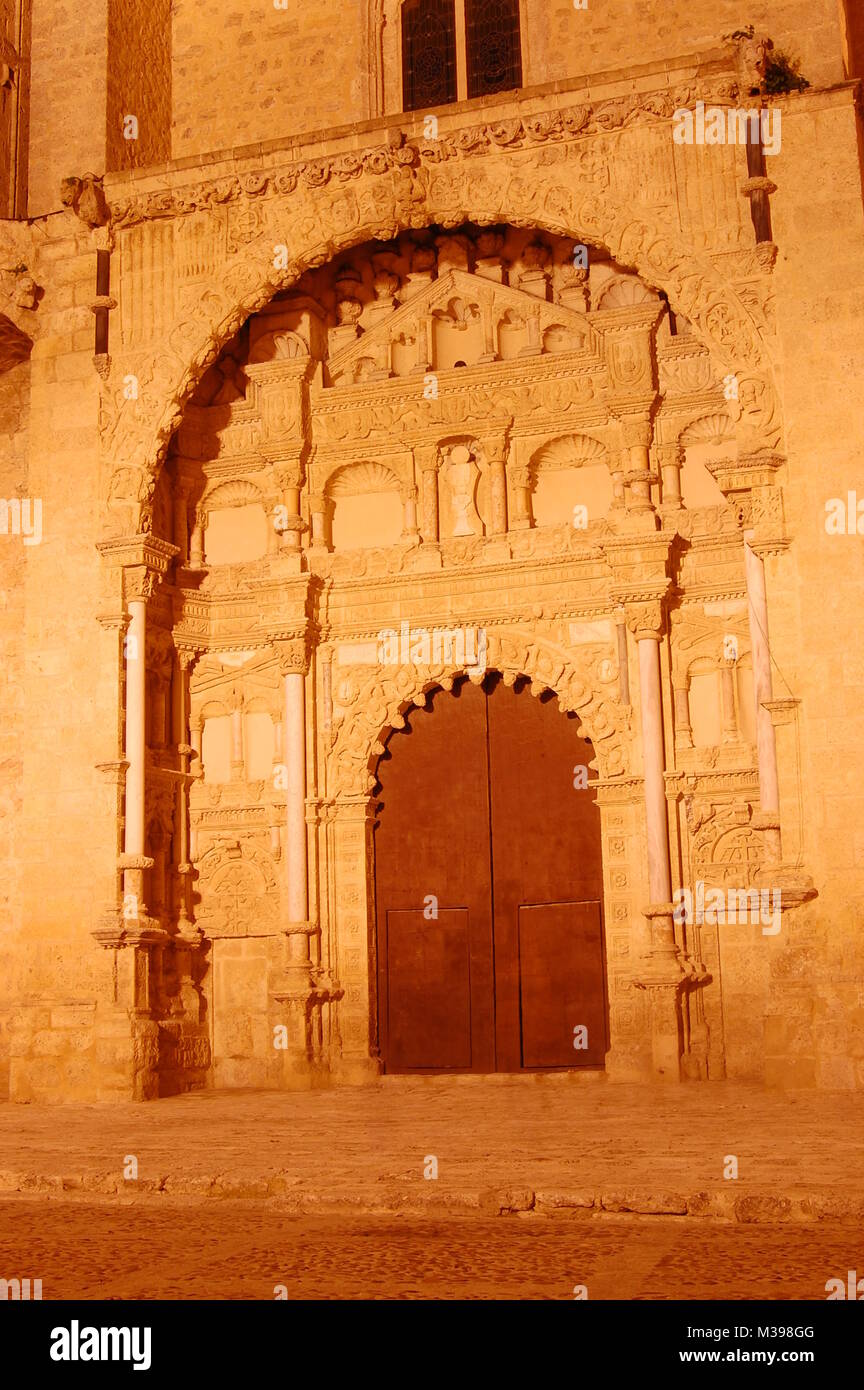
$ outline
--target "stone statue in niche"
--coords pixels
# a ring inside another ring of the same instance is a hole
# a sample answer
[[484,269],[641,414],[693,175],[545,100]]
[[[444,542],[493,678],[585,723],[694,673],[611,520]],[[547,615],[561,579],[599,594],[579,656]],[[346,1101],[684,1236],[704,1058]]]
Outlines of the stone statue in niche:
[[450,451],[446,474],[450,507],[450,534],[452,538],[481,535],[483,529],[475,501],[478,473],[477,465],[470,451],[463,445],[457,445]]

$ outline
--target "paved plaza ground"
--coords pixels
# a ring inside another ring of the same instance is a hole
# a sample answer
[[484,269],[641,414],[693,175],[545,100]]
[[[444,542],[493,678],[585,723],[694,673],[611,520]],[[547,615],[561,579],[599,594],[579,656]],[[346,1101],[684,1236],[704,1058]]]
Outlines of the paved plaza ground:
[[752,1223],[864,1220],[864,1096],[842,1093],[785,1095],[730,1083],[648,1087],[616,1085],[572,1075],[437,1078],[387,1077],[368,1087],[289,1093],[202,1092],[140,1105],[0,1106],[0,1195],[45,1194],[73,1203],[93,1197],[162,1202],[172,1198],[268,1199],[289,1213],[311,1215],[409,1212],[415,1215],[485,1217],[514,1211],[577,1218],[625,1211]]
[[0,1201],[0,1268],[43,1279],[42,1299],[275,1299],[356,1299],[508,1299],[573,1300],[576,1287],[590,1300],[826,1299],[826,1281],[864,1269],[864,1241],[859,1228],[834,1223],[745,1225],[670,1217],[611,1216],[597,1220],[567,1221],[529,1214],[521,1217],[311,1216],[283,1213],[271,1201],[215,1202],[189,1198],[123,1205],[21,1197]]

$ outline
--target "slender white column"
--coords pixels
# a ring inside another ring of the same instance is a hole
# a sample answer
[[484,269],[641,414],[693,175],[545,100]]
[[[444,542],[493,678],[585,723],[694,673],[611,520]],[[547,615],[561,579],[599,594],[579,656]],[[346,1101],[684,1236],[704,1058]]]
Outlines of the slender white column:
[[[303,673],[293,671],[284,675],[285,704],[284,749],[286,768],[286,845],[285,866],[287,878],[287,899],[289,924],[305,922],[307,917],[308,894],[307,875],[307,839],[305,814],[306,778],[305,681]],[[292,939],[302,941],[308,950],[308,938],[302,937]]]
[[738,739],[738,729],[735,703],[734,684],[735,664],[725,660],[721,667],[722,721],[722,743],[736,743]]
[[757,755],[760,789],[760,804],[763,812],[779,813],[779,787],[774,726],[769,709],[764,708],[764,702],[772,700],[772,679],[764,564],[761,558],[752,550],[748,533],[744,539],[745,566],[756,713],[757,739]]
[[130,618],[126,638],[126,704],[125,755],[127,760],[124,848],[126,855],[142,856],[145,850],[145,768],[146,746],[146,599],[135,598],[128,601]]
[[245,774],[244,742],[243,733],[243,713],[242,708],[238,707],[231,711],[231,781],[241,781]]
[[665,904],[671,902],[671,881],[664,771],[665,761],[663,735],[659,635],[648,636],[644,632],[639,634],[638,646],[645,802],[649,876],[649,893],[652,904]]

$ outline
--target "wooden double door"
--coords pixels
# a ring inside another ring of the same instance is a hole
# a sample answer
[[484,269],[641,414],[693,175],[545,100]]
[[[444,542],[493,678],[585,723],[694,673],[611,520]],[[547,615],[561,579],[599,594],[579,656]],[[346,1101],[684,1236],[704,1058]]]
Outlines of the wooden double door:
[[581,786],[593,749],[578,736],[576,719],[562,713],[553,697],[540,699],[489,674],[481,687],[463,680],[452,692],[437,691],[425,709],[413,709],[404,730],[392,733],[378,767],[380,794],[375,828],[378,1018],[379,1043],[385,1068],[389,1072],[509,1071],[603,1065],[608,1040],[602,921],[602,870],[599,814],[592,786]]

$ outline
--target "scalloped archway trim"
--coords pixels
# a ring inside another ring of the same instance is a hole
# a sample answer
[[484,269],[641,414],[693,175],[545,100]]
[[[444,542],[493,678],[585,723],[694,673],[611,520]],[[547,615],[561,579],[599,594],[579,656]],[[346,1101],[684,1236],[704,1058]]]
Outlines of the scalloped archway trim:
[[[384,749],[384,740],[390,730],[403,728],[410,708],[425,705],[427,694],[439,688],[450,689],[458,677],[482,678],[477,671],[462,664],[422,667],[408,664],[390,668],[383,665],[356,678],[349,705],[329,756],[329,791],[335,798],[370,795],[374,784],[377,761]],[[556,695],[561,710],[578,714],[580,732],[592,742],[598,774],[605,778],[625,775],[629,761],[622,706],[591,687],[587,673],[572,653],[552,643],[515,630],[488,632],[486,670],[499,671],[508,685],[523,676],[531,682],[531,693],[538,696],[548,689]]]

